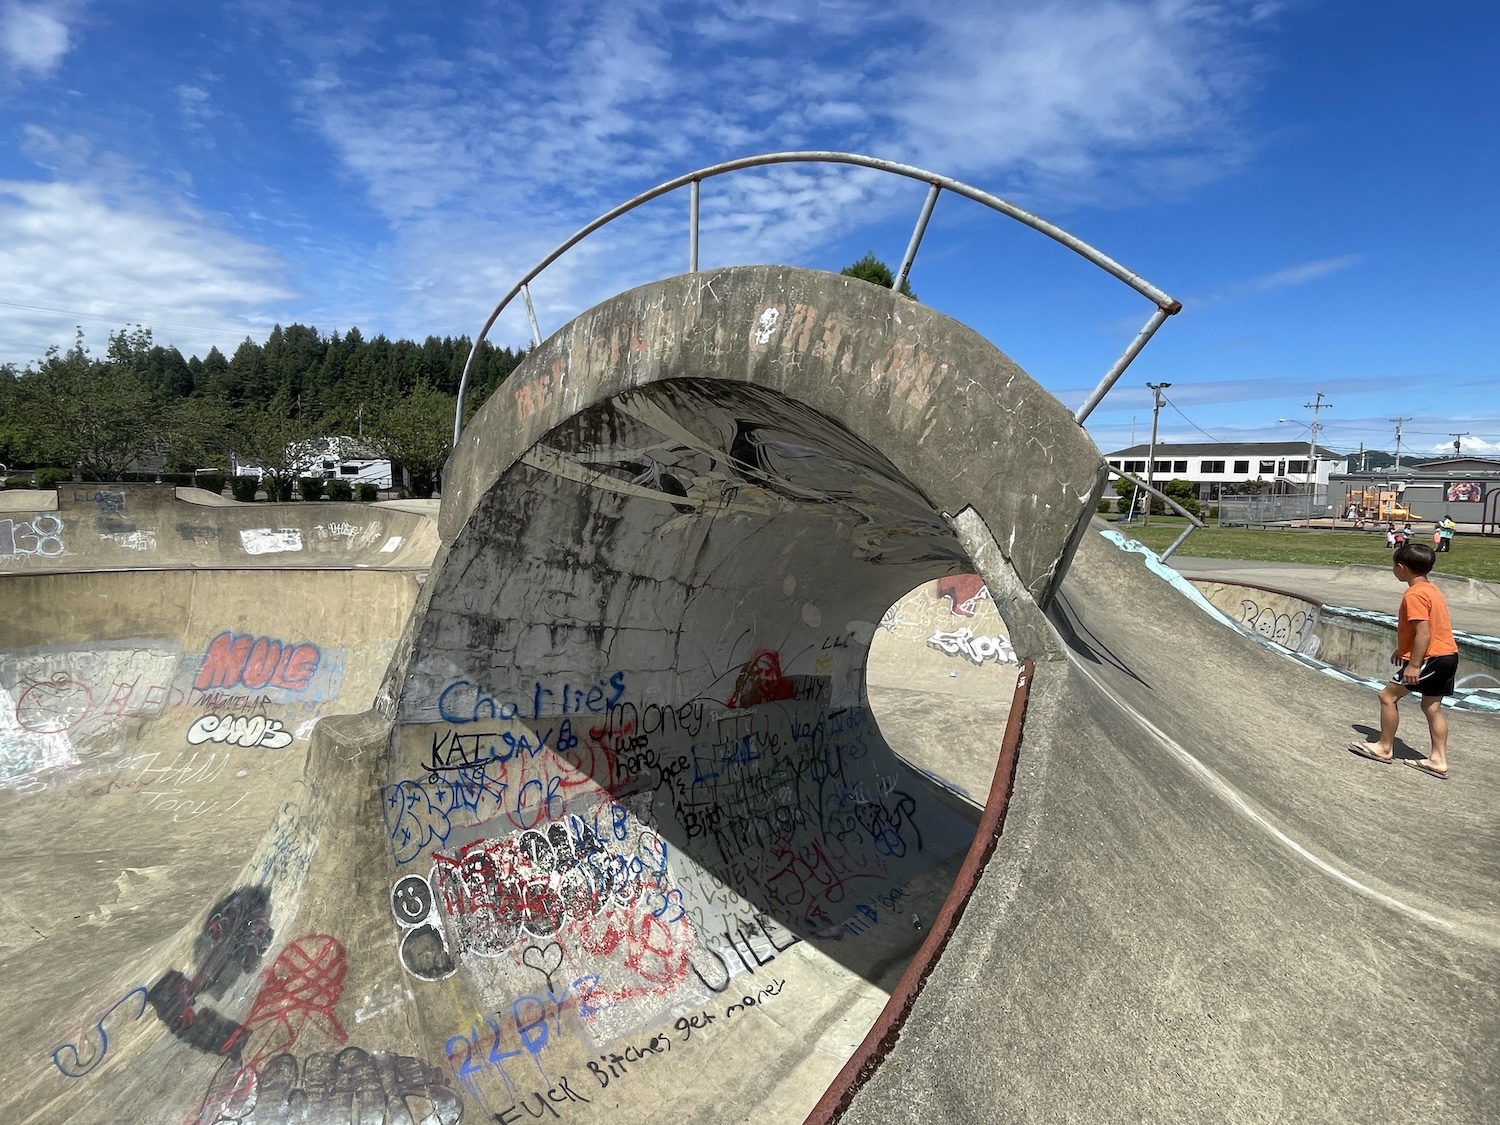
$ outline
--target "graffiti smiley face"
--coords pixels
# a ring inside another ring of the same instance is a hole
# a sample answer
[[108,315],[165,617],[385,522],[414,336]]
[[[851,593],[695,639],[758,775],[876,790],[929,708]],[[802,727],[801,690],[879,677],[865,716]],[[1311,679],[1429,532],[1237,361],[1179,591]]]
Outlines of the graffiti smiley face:
[[432,908],[434,900],[430,885],[422,876],[408,874],[397,881],[392,890],[391,899],[392,910],[398,922],[405,925],[418,925],[426,919]]

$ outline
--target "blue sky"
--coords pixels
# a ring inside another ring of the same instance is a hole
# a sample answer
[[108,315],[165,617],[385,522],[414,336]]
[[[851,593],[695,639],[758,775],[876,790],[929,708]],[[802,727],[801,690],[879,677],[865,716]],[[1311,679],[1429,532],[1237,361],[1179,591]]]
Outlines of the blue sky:
[[[1403,449],[1436,453],[1462,430],[1467,451],[1500,453],[1500,271],[1496,271],[1500,13],[1490,4],[1238,0],[951,2],[575,0],[447,4],[0,0],[0,362],[28,363],[81,327],[99,348],[110,329],[141,322],[188,354],[264,336],[274,322],[410,336],[472,333],[515,278],[576,227],[638,191],[698,166],[762,151],[823,148],[863,152],[940,171],[1014,200],[1084,237],[1185,303],[1088,423],[1105,451],[1150,432],[1150,380],[1172,383],[1160,426],[1164,440],[1306,440],[1315,391],[1326,392],[1325,444],[1392,449],[1396,417],[1407,418]],[[958,197],[943,197],[911,278],[921,299],[978,329],[1069,405],[1079,403],[1152,310],[1146,300],[1041,236]],[[869,250],[896,263],[924,194],[923,185],[846,169],[801,166],[727,177],[704,185],[703,266],[773,261],[837,270]],[[655,202],[569,254],[533,286],[544,332],[625,287],[685,269],[686,194]],[[498,343],[522,343],[529,337],[518,309],[495,328]]]

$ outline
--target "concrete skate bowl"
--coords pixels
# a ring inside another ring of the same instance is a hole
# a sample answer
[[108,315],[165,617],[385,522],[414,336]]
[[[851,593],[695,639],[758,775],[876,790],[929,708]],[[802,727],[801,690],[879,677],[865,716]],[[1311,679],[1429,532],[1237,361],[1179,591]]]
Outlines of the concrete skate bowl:
[[[889,608],[923,584],[970,574],[992,593],[1018,661],[1046,626],[1033,607],[1051,594],[1104,479],[1097,453],[1066,410],[979,336],[931,310],[859,281],[785,268],[745,268],[671,278],[599,305],[544,343],[476,417],[447,468],[437,557],[369,712],[320,720],[296,768],[262,778],[256,811],[205,845],[218,874],[180,883],[171,916],[91,949],[93,970],[48,988],[14,1053],[35,1063],[5,1094],[9,1119],[45,1121],[519,1121],[541,1114],[579,1121],[802,1119],[866,1035],[920,947],[948,931],[954,877],[993,846],[999,823],[894,754],[867,698],[867,654]],[[1007,791],[1020,714],[1014,714],[1006,759],[1000,726],[970,726],[967,737]],[[254,630],[296,644],[305,601]],[[207,625],[177,630],[187,651],[214,640]],[[981,802],[989,782],[964,775]]]
[[[0,531],[0,680],[0,803],[6,852],[3,979],[15,1009],[4,1027],[3,1120],[66,1121],[68,1099],[93,1100],[99,1071],[116,1052],[127,1057],[163,1025],[146,1001],[151,985],[193,977],[193,937],[204,930],[204,906],[223,900],[229,885],[276,886],[300,878],[319,841],[306,832],[304,774],[312,728],[321,716],[361,712],[370,707],[420,586],[412,548],[433,550],[432,519],[357,505],[236,505],[213,509],[176,500],[170,487],[104,485],[11,496]],[[157,994],[177,1033],[211,1034],[213,1015]],[[148,1099],[116,1120],[173,1120],[168,1101]]]
[[[1292,593],[1261,585],[1219,581],[1202,577],[1190,579],[1207,600],[1235,624],[1287,651],[1369,682],[1383,683],[1391,673],[1389,657],[1395,646],[1397,621],[1393,615],[1348,606],[1330,605]],[[1455,704],[1493,710],[1500,707],[1500,638],[1454,630],[1460,653]],[[1459,594],[1468,591],[1467,580],[1460,580]]]

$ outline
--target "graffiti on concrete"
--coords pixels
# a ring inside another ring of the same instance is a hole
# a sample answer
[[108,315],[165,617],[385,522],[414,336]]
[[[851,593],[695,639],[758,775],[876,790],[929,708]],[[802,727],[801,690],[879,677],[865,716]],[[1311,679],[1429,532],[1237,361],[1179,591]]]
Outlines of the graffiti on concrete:
[[351,1046],[336,1053],[313,1053],[300,1060],[291,1053],[278,1054],[252,1067],[238,1068],[231,1061],[221,1065],[197,1118],[197,1125],[284,1125],[294,1121],[302,1125],[408,1125],[460,1125],[464,1117],[462,1101],[448,1085],[447,1075],[418,1058]]
[[945,600],[949,603],[949,612],[955,616],[969,618],[974,616],[976,607],[983,601],[989,600],[989,592],[982,578],[975,574],[959,574],[936,580],[936,599],[940,601]]
[[301,692],[308,687],[321,662],[322,654],[317,645],[308,642],[288,643],[275,639],[225,631],[219,634],[210,642],[193,686],[196,690],[231,689],[242,686],[251,690],[277,688],[292,692]]
[[29,521],[18,521],[11,518],[0,519],[0,560],[19,559],[28,557],[55,558],[64,554],[66,549],[62,536],[64,525],[59,517],[50,514],[34,515]]
[[72,1043],[62,1044],[53,1050],[52,1059],[59,1072],[69,1078],[80,1078],[92,1072],[108,1055],[110,1042],[107,1026],[111,1022],[121,1028],[139,1020],[145,1012],[148,1000],[148,989],[142,985],[127,993],[100,1016],[89,1033],[79,1038],[84,1050]]
[[1019,664],[1019,659],[1005,636],[979,636],[967,625],[953,632],[936,631],[927,640],[928,646],[951,656],[963,656],[978,666],[990,660],[1003,664]]
[[195,721],[187,732],[187,742],[191,745],[201,745],[208,742],[223,743],[247,748],[261,746],[272,749],[281,749],[291,744],[294,736],[284,729],[281,722],[261,716],[224,716],[208,714]]
[[432,981],[450,976],[457,970],[457,966],[436,909],[436,897],[428,880],[421,875],[411,874],[398,879],[391,892],[391,908],[402,934],[399,949],[401,963],[409,973],[421,980]]
[[99,536],[101,541],[127,550],[139,552],[154,551],[158,545],[154,529],[110,532],[101,532]]
[[1317,634],[1318,616],[1316,611],[1299,610],[1289,613],[1278,613],[1274,607],[1262,604],[1249,598],[1242,598],[1239,622],[1242,626],[1292,651],[1315,657],[1320,649],[1320,639]]
[[46,771],[79,765],[79,747],[86,745],[101,753],[119,748],[123,737],[118,720],[133,716],[158,714],[173,696],[172,682],[177,673],[179,653],[160,642],[143,640],[76,648],[46,648],[0,651],[0,784],[21,787]]
[[269,890],[264,886],[252,886],[233,891],[213,908],[195,944],[195,971],[191,977],[171,969],[148,991],[149,1003],[174,1036],[202,1052],[239,1059],[251,1028],[201,1004],[204,998],[220,999],[242,975],[252,972],[268,950],[275,932],[271,928]]
[[301,529],[295,528],[259,528],[241,530],[239,534],[241,545],[246,554],[259,555],[292,552],[300,552],[303,548]]
[[308,933],[286,944],[265,974],[259,991],[244,1023],[255,1038],[255,1050],[248,1064],[253,1067],[272,1056],[290,1051],[309,1024],[331,1041],[342,1046],[347,1040],[347,1034],[334,1010],[342,996],[347,970],[345,947],[330,934]]

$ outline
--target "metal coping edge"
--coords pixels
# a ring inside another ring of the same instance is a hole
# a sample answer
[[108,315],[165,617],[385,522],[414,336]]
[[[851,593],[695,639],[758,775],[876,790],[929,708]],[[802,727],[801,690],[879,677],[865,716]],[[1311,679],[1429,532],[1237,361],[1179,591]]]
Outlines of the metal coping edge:
[[804,1121],[804,1125],[833,1125],[843,1117],[855,1097],[896,1046],[907,1018],[950,941],[1001,837],[1013,789],[1035,665],[1029,658],[1022,663],[989,796],[967,856],[932,927],[871,1028]]

